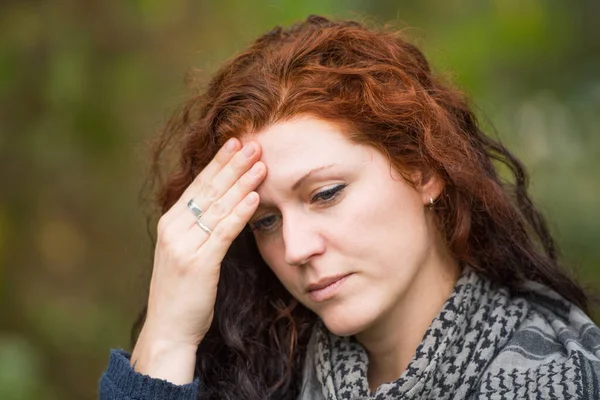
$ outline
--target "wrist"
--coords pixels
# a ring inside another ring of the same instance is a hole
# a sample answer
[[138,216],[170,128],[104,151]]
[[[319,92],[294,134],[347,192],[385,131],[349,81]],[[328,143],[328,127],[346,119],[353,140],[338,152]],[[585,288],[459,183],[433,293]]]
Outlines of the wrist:
[[181,385],[193,382],[195,368],[197,345],[150,337],[142,330],[131,357],[130,363],[136,372],[156,378],[165,380],[177,385]]

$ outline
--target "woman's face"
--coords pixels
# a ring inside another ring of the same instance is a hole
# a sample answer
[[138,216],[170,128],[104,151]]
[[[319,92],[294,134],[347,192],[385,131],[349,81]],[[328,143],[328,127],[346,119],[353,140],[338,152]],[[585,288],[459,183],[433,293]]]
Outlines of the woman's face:
[[277,123],[258,133],[241,138],[243,142],[256,141],[262,148],[262,159],[267,169],[267,176],[257,190],[261,204],[250,222],[261,255],[289,292],[299,301],[318,315],[332,333],[345,336],[363,332],[393,314],[419,280],[419,275],[431,270],[434,236],[427,206],[430,195],[436,199],[440,189],[430,193],[422,188],[413,188],[394,171],[388,159],[374,148],[353,143],[344,136],[336,125],[310,117],[301,117],[284,122]]

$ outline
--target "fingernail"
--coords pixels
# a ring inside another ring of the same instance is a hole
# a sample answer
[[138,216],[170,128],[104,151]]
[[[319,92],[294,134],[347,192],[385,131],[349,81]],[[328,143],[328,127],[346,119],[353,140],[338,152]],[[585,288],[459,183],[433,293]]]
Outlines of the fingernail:
[[256,176],[260,174],[262,169],[262,167],[260,164],[256,163],[257,164],[254,164],[250,171],[251,175]]
[[255,150],[255,146],[251,143],[250,143],[245,146],[244,145],[243,154],[248,158],[249,158],[254,154]]
[[236,143],[234,138],[230,138],[226,143],[225,146],[228,151],[233,151],[235,148]]
[[257,199],[258,195],[254,192],[252,192],[248,194],[245,200],[246,205],[250,205],[254,204]]

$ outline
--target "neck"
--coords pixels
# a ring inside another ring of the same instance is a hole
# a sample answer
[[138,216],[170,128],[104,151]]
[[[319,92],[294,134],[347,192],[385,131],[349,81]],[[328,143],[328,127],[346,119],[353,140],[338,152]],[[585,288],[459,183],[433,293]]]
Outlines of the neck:
[[445,257],[435,262],[426,263],[412,282],[409,290],[386,317],[367,330],[357,334],[356,338],[366,350],[369,358],[369,363],[367,376],[370,388],[373,393],[382,383],[395,381],[401,376],[408,366],[432,321],[437,315],[450,295],[460,274],[460,268],[456,262]]

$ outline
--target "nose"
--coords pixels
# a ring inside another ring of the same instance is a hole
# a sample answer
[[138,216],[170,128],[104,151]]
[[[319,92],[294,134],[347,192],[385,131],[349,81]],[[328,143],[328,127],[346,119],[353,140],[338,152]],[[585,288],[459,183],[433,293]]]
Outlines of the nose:
[[299,266],[307,263],[310,259],[316,255],[322,254],[325,250],[325,241],[315,221],[311,221],[306,215],[300,213],[297,215],[287,215],[283,220],[283,236],[285,252],[285,262],[289,265]]

